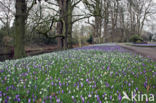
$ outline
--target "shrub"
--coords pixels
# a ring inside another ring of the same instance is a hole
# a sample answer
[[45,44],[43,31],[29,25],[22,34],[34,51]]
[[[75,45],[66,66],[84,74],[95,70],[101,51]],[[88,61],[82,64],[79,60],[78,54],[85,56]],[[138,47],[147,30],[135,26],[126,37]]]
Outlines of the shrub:
[[156,42],[156,34],[152,36],[152,41],[155,42]]
[[89,38],[87,41],[88,43],[92,44],[93,42],[93,38],[91,34]]
[[142,38],[138,35],[132,35],[129,40],[131,42],[136,43],[140,43],[144,42]]
[[71,41],[72,45],[74,45],[78,44],[78,40],[76,38],[72,38]]
[[3,37],[5,34],[5,32],[1,30],[0,31],[0,44],[2,41]]
[[9,37],[5,34],[7,34],[7,32],[1,29],[0,32],[0,44],[1,46],[5,44],[4,42],[8,42],[4,40],[4,36],[6,39],[6,36]]

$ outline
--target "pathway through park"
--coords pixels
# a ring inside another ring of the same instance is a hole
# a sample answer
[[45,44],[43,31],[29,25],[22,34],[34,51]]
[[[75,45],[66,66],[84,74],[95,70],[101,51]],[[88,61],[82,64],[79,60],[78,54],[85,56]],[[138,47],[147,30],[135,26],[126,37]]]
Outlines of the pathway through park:
[[133,51],[144,56],[149,58],[153,60],[154,61],[156,61],[156,47],[140,47],[132,46],[124,44],[119,44],[120,46]]

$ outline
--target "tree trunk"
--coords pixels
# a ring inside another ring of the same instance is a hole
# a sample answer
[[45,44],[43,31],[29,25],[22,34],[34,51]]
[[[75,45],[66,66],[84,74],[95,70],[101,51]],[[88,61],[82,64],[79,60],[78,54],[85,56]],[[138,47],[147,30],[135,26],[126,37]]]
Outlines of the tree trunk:
[[67,19],[68,19],[67,22],[68,22],[67,25],[68,25],[67,34],[66,33],[67,37],[68,48],[72,48],[72,10],[73,12],[72,4],[71,0],[68,0],[67,5],[67,12],[68,10]]
[[104,37],[105,37],[103,41],[106,42],[107,42],[107,38],[106,37],[108,36],[107,29],[108,24],[107,21],[105,21],[104,26]]
[[[66,19],[65,15],[66,11],[66,7],[67,3],[66,5],[66,0],[58,0],[57,2],[59,6],[59,22],[57,24],[57,35],[61,35],[65,36],[64,30],[66,30],[65,27],[66,29],[65,19],[66,21],[65,17]],[[63,42],[65,41],[61,39],[63,38],[57,38],[58,44],[58,49],[64,49],[62,48],[66,46],[66,42]],[[66,37],[65,38],[66,40]]]
[[[64,47],[65,49],[70,48],[72,48],[72,13],[73,9],[72,8],[72,4],[71,0],[60,0],[58,1],[60,12],[60,20],[64,22],[58,22],[57,30],[58,32],[56,33],[60,34],[64,34],[65,38],[64,43]],[[59,39],[58,38],[58,42],[59,42],[61,43],[58,43],[58,45],[61,49],[60,45],[63,40]]]
[[[61,21],[60,20],[57,24],[57,34],[59,35],[63,35],[63,22]],[[58,49],[62,49],[63,47],[63,43],[60,36],[59,38],[58,36],[57,41],[57,43]]]
[[98,43],[102,42],[100,41],[101,37],[101,26],[102,20],[100,16],[101,16],[101,4],[100,0],[97,0],[96,3],[95,12],[94,10],[95,14],[95,41],[93,42]]
[[25,32],[26,12],[26,1],[24,0],[16,0],[16,5],[15,3],[16,8],[15,23],[15,27],[14,42],[14,57],[15,59],[25,57],[26,55],[24,47],[24,41],[25,43],[24,38]]

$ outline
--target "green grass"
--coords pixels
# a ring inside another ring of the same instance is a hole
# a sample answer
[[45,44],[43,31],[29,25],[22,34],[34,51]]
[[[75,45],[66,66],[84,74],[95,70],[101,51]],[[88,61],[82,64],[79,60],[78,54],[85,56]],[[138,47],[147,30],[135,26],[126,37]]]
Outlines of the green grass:
[[[156,85],[156,63],[148,59],[142,57],[138,55],[133,54],[129,52],[120,52],[116,51],[112,52],[99,51],[89,50],[70,50],[68,51],[58,52],[46,54],[38,56],[30,57],[24,59],[11,61],[7,61],[0,64],[0,101],[17,102],[24,102],[22,103],[31,102],[37,102],[39,103],[44,102],[48,103],[53,102],[73,103],[71,102],[79,103],[84,102],[95,103],[100,101],[105,102],[107,101],[111,103],[113,102],[115,103],[120,102],[119,95],[123,96],[123,90],[130,96],[132,91],[138,93],[138,91],[144,94],[154,94],[156,89],[155,87]],[[127,101],[126,103],[133,102],[131,101]],[[146,80],[147,84],[145,86]],[[124,102],[125,100],[121,101]]]

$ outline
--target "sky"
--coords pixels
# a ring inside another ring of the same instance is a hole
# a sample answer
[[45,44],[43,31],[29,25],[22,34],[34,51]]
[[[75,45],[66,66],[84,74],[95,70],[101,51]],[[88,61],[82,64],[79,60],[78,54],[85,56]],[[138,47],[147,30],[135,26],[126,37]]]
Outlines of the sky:
[[[156,33],[156,14],[152,17],[154,18],[150,18],[152,21],[145,23],[144,28],[146,31],[149,31],[153,33]],[[155,4],[156,2],[156,0],[152,0],[154,1]],[[156,11],[156,8],[153,9]],[[153,28],[152,30],[152,26],[153,24]]]

